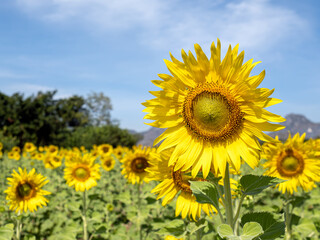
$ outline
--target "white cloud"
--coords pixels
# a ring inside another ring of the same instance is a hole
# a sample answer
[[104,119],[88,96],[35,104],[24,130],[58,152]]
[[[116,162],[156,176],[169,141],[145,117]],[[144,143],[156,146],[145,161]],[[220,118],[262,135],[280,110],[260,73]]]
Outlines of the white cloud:
[[105,31],[114,30],[121,31],[131,29],[138,31],[141,43],[155,48],[166,49],[192,49],[195,42],[197,42],[206,48],[218,37],[224,42],[235,44],[239,42],[242,49],[253,50],[263,52],[267,52],[275,45],[283,41],[291,42],[308,31],[308,23],[294,11],[274,4],[267,0],[247,0],[230,2],[216,1],[204,1],[192,2],[176,0],[89,0],[16,0],[19,7],[24,11],[50,22],[68,24],[80,23],[92,31]]

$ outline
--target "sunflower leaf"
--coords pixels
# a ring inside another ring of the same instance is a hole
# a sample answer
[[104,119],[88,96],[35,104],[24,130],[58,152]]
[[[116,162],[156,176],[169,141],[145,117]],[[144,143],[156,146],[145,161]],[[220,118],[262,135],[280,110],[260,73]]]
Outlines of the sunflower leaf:
[[13,233],[14,233],[13,231],[14,225],[12,224],[7,224],[4,226],[0,227],[0,240],[8,240],[12,239]]
[[162,229],[160,229],[158,233],[161,234],[166,234],[175,235],[173,236],[178,237],[184,234],[185,230],[185,226],[184,221],[179,219],[176,219],[172,221],[167,223]]
[[191,185],[190,186],[193,193],[196,198],[197,202],[202,203],[206,203],[211,204],[216,208],[218,208],[219,202],[219,195],[215,187],[212,183],[204,181],[189,181]]
[[246,223],[254,221],[254,222],[258,222],[262,227],[264,232],[259,238],[263,240],[270,240],[275,239],[282,236],[285,232],[285,223],[276,221],[271,213],[267,212],[255,212],[251,213],[248,213],[242,216],[241,221],[241,225],[243,225]]
[[240,181],[242,188],[242,190],[243,194],[248,195],[254,195],[258,194],[268,187],[276,185],[282,182],[284,182],[285,181],[274,177],[266,176],[259,176],[248,174],[250,175],[245,175],[241,177]]
[[218,233],[221,238],[226,238],[232,240],[237,240],[241,239],[239,237],[234,235],[232,228],[227,224],[222,224],[220,225],[219,225],[217,229]]
[[[219,184],[218,183],[222,177],[217,177],[211,172],[210,171],[206,179],[206,180],[211,182],[215,184]],[[204,179],[203,173],[201,172],[199,172],[196,177],[199,178],[200,178]]]
[[259,223],[255,222],[247,222],[243,227],[243,231],[241,236],[240,239],[243,240],[251,240],[259,236],[264,233],[262,226]]

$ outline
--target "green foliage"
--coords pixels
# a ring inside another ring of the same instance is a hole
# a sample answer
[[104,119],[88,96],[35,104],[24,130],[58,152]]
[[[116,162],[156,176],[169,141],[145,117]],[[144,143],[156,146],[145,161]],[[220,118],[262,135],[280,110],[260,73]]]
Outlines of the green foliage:
[[75,95],[68,98],[59,99],[55,99],[56,91],[49,91],[44,93],[40,92],[34,95],[25,98],[22,94],[16,93],[11,96],[0,93],[0,141],[3,142],[6,150],[11,149],[15,144],[21,147],[27,142],[31,142],[39,146],[54,144],[62,147],[85,146],[90,149],[93,144],[97,144],[108,143],[114,145],[133,146],[137,141],[139,137],[129,134],[127,130],[123,130],[115,125],[111,125],[110,111],[112,108],[109,98],[101,93],[93,93],[86,99]]
[[197,202],[201,203],[205,203],[212,204],[215,208],[219,208],[219,195],[215,187],[212,183],[204,181],[190,181],[190,185],[192,192],[196,198]]
[[243,194],[248,195],[254,195],[258,194],[268,187],[276,185],[284,181],[277,178],[268,176],[258,176],[250,174],[248,175],[241,176],[240,183],[243,189]]
[[104,95],[102,92],[98,93],[92,92],[94,93],[89,94],[86,99],[86,105],[90,113],[90,122],[93,126],[97,126],[110,125],[111,121],[110,110],[112,110],[112,107],[110,98]]
[[236,236],[233,232],[232,228],[228,225],[227,224],[223,224],[218,227],[218,232],[221,237],[226,238],[230,240],[251,240],[257,237],[263,233],[263,230],[260,224],[256,222],[247,222],[243,227],[242,233],[241,236]]
[[173,235],[177,237],[181,237],[184,234],[185,230],[185,225],[184,221],[179,219],[175,219],[175,220],[168,222],[165,225],[159,232],[159,234],[168,235]]
[[79,127],[63,141],[63,146],[69,147],[78,146],[76,147],[85,146],[88,150],[95,144],[97,145],[107,143],[112,145],[115,147],[119,145],[131,147],[136,144],[137,140],[138,140],[138,136],[130,134],[127,130],[122,129],[117,126],[113,125],[107,125],[99,127],[95,126]]
[[259,238],[263,240],[272,240],[282,236],[285,232],[285,224],[284,222],[280,222],[275,220],[273,215],[269,212],[256,212],[252,213],[248,213],[242,216],[241,220],[241,224],[244,225],[245,223],[254,221],[259,223],[262,227],[264,232]]
[[53,98],[57,91],[50,91],[45,93],[39,92],[37,95],[24,98],[23,94],[16,93],[11,96],[0,93],[0,130],[1,128],[5,137],[16,137],[18,141],[18,144],[21,148],[25,142],[32,142],[37,145],[45,145],[54,144],[58,145],[69,133],[73,128],[86,125],[88,122],[88,111],[84,108],[85,100],[81,97],[77,96],[73,96],[69,98],[57,100]]
[[0,140],[3,145],[3,150],[6,151],[10,151],[12,148],[13,147],[18,145],[19,143],[18,139],[16,137],[12,136],[5,136],[3,133],[3,131],[0,131]]
[[14,226],[13,224],[6,224],[5,226],[1,227],[0,228],[0,240],[8,240],[12,239],[13,234],[13,230]]

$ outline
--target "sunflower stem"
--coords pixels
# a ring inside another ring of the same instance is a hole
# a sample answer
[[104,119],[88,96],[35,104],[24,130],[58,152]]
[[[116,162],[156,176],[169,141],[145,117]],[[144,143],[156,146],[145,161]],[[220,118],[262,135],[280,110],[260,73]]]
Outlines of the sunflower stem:
[[287,240],[291,240],[292,238],[291,220],[292,214],[291,216],[290,210],[290,206],[289,197],[290,197],[288,192],[287,191],[285,195],[286,197],[286,201],[284,203],[285,207],[284,212],[285,210],[285,216],[286,232],[286,238]]
[[240,214],[241,207],[246,195],[242,194],[244,195],[241,195],[240,201],[237,207],[237,210],[235,216],[233,220],[233,229],[235,229],[236,224]]
[[16,240],[20,240],[21,239],[21,235],[22,225],[20,215],[20,210],[18,214],[17,213],[16,224]]
[[86,215],[87,207],[87,202],[86,204],[87,197],[87,193],[86,189],[83,193],[83,211],[82,215],[83,223],[83,240],[88,240],[87,221]]
[[225,173],[224,182],[225,201],[226,217],[226,223],[231,226],[231,227],[234,231],[233,216],[233,212],[232,199],[230,182],[229,165],[227,162]]
[[140,194],[141,188],[141,184],[139,183],[137,183],[137,189],[138,195],[137,193],[138,199],[138,225],[139,239],[142,240],[142,236],[141,221],[141,198]]

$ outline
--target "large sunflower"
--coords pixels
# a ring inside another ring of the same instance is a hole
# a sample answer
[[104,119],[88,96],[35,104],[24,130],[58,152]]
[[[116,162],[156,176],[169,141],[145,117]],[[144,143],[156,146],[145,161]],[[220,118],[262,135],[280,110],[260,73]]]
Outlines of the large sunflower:
[[214,171],[224,175],[227,161],[238,171],[241,165],[240,156],[253,168],[258,164],[261,147],[257,138],[267,142],[274,140],[261,131],[278,131],[284,127],[270,122],[281,122],[285,119],[264,109],[269,106],[279,103],[281,100],[268,97],[275,91],[264,88],[257,88],[264,78],[266,71],[254,76],[249,75],[256,64],[251,60],[243,64],[244,52],[238,53],[238,45],[234,48],[229,47],[224,60],[220,60],[221,45],[219,39],[216,46],[213,42],[211,48],[211,60],[207,58],[199,45],[195,44],[196,59],[191,52],[187,53],[182,49],[182,63],[171,55],[172,62],[167,60],[165,62],[172,76],[165,74],[158,74],[161,79],[151,81],[163,90],[150,92],[157,97],[142,104],[147,108],[143,111],[148,112],[144,119],[156,120],[148,125],[168,129],[153,142],[156,144],[163,140],[159,151],[172,147],[176,147],[168,163],[171,167],[176,159],[175,170],[185,171],[192,168],[192,175],[196,176],[201,168],[206,178],[212,165]]
[[160,156],[156,155],[150,163],[150,167],[147,168],[147,171],[150,172],[150,178],[154,180],[161,181],[151,192],[157,194],[157,200],[163,197],[162,204],[164,206],[171,202],[178,194],[176,205],[175,215],[177,216],[181,214],[182,218],[186,218],[187,216],[195,220],[200,217],[201,209],[208,215],[209,215],[216,211],[212,205],[208,204],[201,204],[197,202],[195,197],[192,193],[190,186],[189,180],[194,180],[205,181],[202,179],[193,179],[187,172],[177,171],[173,171],[174,167],[168,167],[168,161],[172,153],[172,149],[171,149],[161,152]]
[[154,148],[138,146],[134,146],[132,150],[127,152],[124,158],[120,160],[122,163],[122,169],[121,173],[127,178],[129,182],[133,184],[137,183],[139,184],[143,182],[148,182],[150,181],[149,177],[149,173],[144,170],[149,166],[150,159],[154,157],[151,153],[155,153],[155,149]]
[[286,181],[278,185],[279,190],[283,193],[288,192],[291,194],[296,191],[298,186],[302,187],[305,190],[310,190],[315,187],[315,182],[320,181],[320,149],[314,147],[313,139],[305,142],[305,133],[301,137],[298,132],[292,139],[290,134],[285,143],[278,142],[276,143],[265,143],[263,146],[263,152],[262,157],[268,161],[263,165],[267,172],[264,174],[271,176],[286,180]]
[[51,193],[41,189],[45,184],[49,182],[45,177],[40,174],[37,174],[34,168],[28,173],[26,169],[22,170],[20,167],[18,174],[14,169],[12,174],[12,178],[7,178],[8,182],[10,186],[4,191],[7,195],[6,198],[9,202],[10,210],[14,210],[17,212],[21,211],[27,212],[27,210],[34,212],[39,207],[46,206],[49,201],[43,196]]
[[80,154],[74,154],[71,159],[65,162],[66,167],[64,171],[64,177],[70,187],[74,186],[76,191],[81,191],[83,192],[97,185],[97,180],[100,179],[99,164],[95,164],[96,157],[89,154],[84,154],[78,153]]

